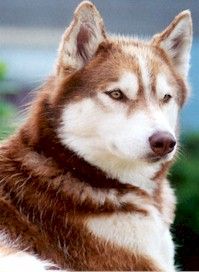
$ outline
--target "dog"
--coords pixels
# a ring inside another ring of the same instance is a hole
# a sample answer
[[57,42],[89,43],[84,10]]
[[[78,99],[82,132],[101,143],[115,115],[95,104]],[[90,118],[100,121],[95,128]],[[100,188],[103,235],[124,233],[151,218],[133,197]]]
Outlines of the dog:
[[0,145],[0,271],[44,271],[57,268],[64,270],[122,270],[145,271],[175,271],[174,256],[174,244],[169,230],[174,219],[176,199],[166,176],[175,156],[178,146],[178,115],[189,94],[188,76],[190,53],[192,38],[192,24],[191,15],[188,10],[180,12],[164,31],[154,36],[149,40],[140,40],[136,38],[112,35],[106,32],[102,17],[94,5],[88,1],[83,1],[76,9],[72,22],[63,34],[60,44],[54,72],[38,91],[28,113],[27,120],[15,134]]

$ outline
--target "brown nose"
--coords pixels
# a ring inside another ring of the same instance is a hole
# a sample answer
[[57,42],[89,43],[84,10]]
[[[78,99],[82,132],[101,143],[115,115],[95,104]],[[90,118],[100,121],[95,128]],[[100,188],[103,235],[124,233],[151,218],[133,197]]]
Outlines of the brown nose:
[[170,133],[166,132],[163,132],[159,131],[155,133],[150,137],[149,138],[149,142],[152,150],[155,154],[159,156],[163,156],[173,151],[174,148],[176,144],[176,140],[174,138]]

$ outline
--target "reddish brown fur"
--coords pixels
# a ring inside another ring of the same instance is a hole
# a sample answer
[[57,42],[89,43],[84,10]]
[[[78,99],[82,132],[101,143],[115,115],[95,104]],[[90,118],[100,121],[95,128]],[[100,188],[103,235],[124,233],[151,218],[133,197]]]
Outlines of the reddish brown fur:
[[[89,85],[91,90],[95,90],[101,87],[105,88],[107,83],[118,79],[118,69],[110,69],[115,59],[104,62],[110,49],[118,56],[122,53],[109,44],[107,49],[104,44],[101,53],[82,70],[65,78],[61,76],[52,79],[43,87],[33,105],[28,121],[14,137],[1,147],[0,167],[1,193],[0,210],[1,208],[0,229],[5,230],[13,240],[20,236],[19,249],[25,249],[35,253],[44,258],[51,260],[63,268],[67,267],[78,270],[109,270],[113,269],[122,270],[152,270],[156,270],[156,265],[150,260],[143,256],[136,256],[126,250],[110,245],[98,240],[83,228],[84,217],[88,214],[123,212],[137,212],[147,216],[147,212],[133,203],[119,202],[123,195],[132,191],[151,203],[155,200],[161,208],[161,197],[150,198],[145,192],[138,188],[125,184],[121,184],[116,180],[108,179],[100,170],[93,167],[62,146],[55,132],[57,128],[63,105],[72,100],[78,100],[93,93],[87,93],[87,87],[81,78],[89,78]],[[133,60],[117,57],[117,66],[122,65],[129,68],[129,64],[134,70]],[[106,195],[106,200],[103,205],[97,202],[92,196],[97,191]],[[110,190],[115,192],[118,199],[118,205],[112,202],[108,196]],[[161,196],[161,191],[156,194]],[[87,253],[81,251],[85,249]],[[98,258],[93,258],[96,254]]]
[[[142,197],[144,202],[156,206],[163,212],[163,182],[169,165],[164,166],[154,179],[159,184],[154,196],[150,196],[144,191],[132,185],[122,184],[117,180],[107,178],[105,173],[80,158],[61,144],[58,138],[56,131],[59,126],[62,111],[64,106],[71,102],[80,100],[84,97],[91,96],[95,97],[96,92],[106,89],[107,85],[118,80],[121,70],[133,71],[138,76],[139,86],[138,98],[143,96],[144,90],[141,73],[136,57],[131,57],[122,51],[120,42],[106,41],[101,44],[92,60],[84,67],[78,71],[66,66],[60,61],[58,66],[57,75],[49,79],[47,83],[42,87],[32,105],[28,119],[24,126],[10,139],[0,147],[0,230],[5,231],[13,241],[19,237],[18,249],[35,253],[43,259],[48,259],[63,268],[68,268],[76,270],[143,270],[158,271],[159,267],[148,256],[143,256],[98,239],[83,226],[87,216],[118,213],[138,213],[144,216],[148,216],[148,212],[134,203],[128,203],[123,201],[125,195],[131,193]],[[173,81],[179,88],[179,104],[183,105],[186,95],[186,88],[182,79],[175,71],[173,65],[164,51],[158,47],[157,43],[150,44],[139,42],[130,42],[133,46],[141,48],[149,47],[156,57],[149,61],[153,72],[152,83],[152,91],[155,97],[155,76],[162,67],[169,70]],[[135,104],[129,103],[129,112],[144,103],[143,99]],[[106,200],[102,203],[94,197],[100,193]],[[114,193],[118,199],[117,204],[109,197],[109,193]],[[89,39],[82,29],[82,35],[79,40]],[[127,41],[121,43],[129,45]],[[83,58],[86,53],[82,51]]]
[[[24,135],[24,127],[20,132],[1,148],[0,166],[1,188],[1,195],[0,208],[1,212],[0,223],[0,229],[6,231],[11,239],[14,240],[20,237],[19,249],[28,250],[37,254],[43,258],[51,260],[63,268],[69,267],[78,270],[80,269],[87,270],[121,269],[143,269],[147,263],[147,257],[141,257],[135,260],[135,256],[128,251],[120,250],[111,245],[105,245],[103,241],[96,241],[94,237],[85,230],[82,225],[85,215],[90,215],[98,213],[112,213],[116,211],[127,212],[140,212],[147,216],[145,211],[131,203],[121,203],[117,206],[108,199],[108,190],[114,190],[118,196],[118,201],[125,193],[134,192],[143,197],[146,201],[150,201],[149,196],[141,190],[135,187],[127,185],[123,185],[114,180],[107,179],[104,175],[82,160],[76,157],[71,159],[70,151],[65,150],[67,154],[64,163],[69,164],[71,171],[63,168],[57,156],[58,161],[56,161],[49,156],[44,157],[41,153],[45,153],[45,147],[40,151],[28,146],[28,139]],[[103,193],[107,194],[107,199],[102,206],[92,198],[92,191],[100,190]],[[92,258],[96,250],[105,253],[97,257],[97,263],[95,263],[96,259]],[[82,247],[87,250],[88,257],[84,258]],[[107,260],[106,252],[112,252],[111,257],[110,261]],[[88,173],[92,177],[93,181],[89,179]],[[91,186],[84,183],[86,180]],[[54,152],[54,157],[59,149]],[[76,178],[81,174],[81,179]],[[67,247],[67,255],[64,248]],[[126,261],[122,262],[124,256]],[[75,166],[76,170],[72,171]],[[75,171],[79,168],[78,172]]]

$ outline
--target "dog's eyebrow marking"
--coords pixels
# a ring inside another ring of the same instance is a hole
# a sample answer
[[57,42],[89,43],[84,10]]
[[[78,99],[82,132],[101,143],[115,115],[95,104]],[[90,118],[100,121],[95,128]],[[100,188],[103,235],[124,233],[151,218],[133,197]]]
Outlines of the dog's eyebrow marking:
[[140,75],[142,80],[143,88],[145,95],[146,96],[148,97],[150,94],[149,95],[150,85],[150,78],[151,78],[148,65],[146,58],[144,58],[144,57],[140,55],[142,54],[137,54],[137,56],[136,56],[138,60],[140,72],[142,74]]
[[137,94],[138,90],[138,81],[137,77],[134,73],[126,71],[125,70],[117,82],[115,82],[108,86],[109,91],[110,90],[115,89],[120,89],[128,98],[132,100],[136,99]]
[[163,73],[159,73],[156,78],[156,93],[158,98],[162,98],[165,94],[169,94],[172,95],[173,93],[173,88],[166,77]]

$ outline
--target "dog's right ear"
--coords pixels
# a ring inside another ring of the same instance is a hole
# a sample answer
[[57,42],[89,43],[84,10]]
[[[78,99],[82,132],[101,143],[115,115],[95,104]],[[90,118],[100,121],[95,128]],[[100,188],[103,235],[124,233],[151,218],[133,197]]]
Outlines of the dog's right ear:
[[66,30],[62,37],[61,43],[60,43],[58,60],[57,71],[59,72],[60,68],[68,68],[79,69],[83,67],[93,56],[95,54],[100,43],[104,41],[106,37],[103,20],[95,6],[89,1],[83,1],[77,8],[74,13],[74,16],[72,22]]

